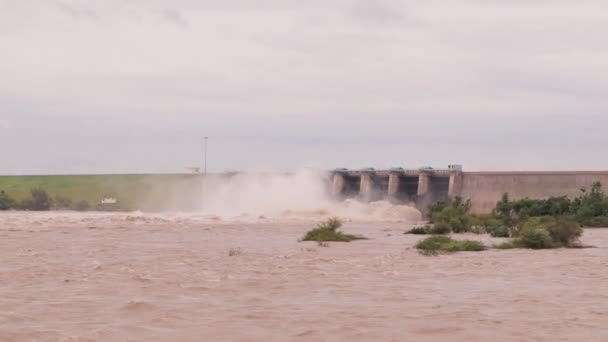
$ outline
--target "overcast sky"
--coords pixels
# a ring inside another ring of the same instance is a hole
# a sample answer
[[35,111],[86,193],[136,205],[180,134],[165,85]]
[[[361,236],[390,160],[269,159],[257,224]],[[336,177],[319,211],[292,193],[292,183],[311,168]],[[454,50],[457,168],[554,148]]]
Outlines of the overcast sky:
[[608,169],[608,37],[608,0],[101,0],[0,0],[0,174],[18,174],[185,171],[184,167],[202,165],[202,136],[209,136],[209,170],[214,171],[257,168],[292,170],[302,167],[376,167],[463,164],[468,170],[531,169]]

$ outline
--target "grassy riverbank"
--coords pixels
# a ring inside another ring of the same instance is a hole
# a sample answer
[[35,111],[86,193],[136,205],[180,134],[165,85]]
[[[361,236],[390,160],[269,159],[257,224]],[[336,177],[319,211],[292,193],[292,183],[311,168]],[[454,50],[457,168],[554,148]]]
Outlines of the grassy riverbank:
[[52,198],[61,197],[70,199],[74,202],[86,201],[92,205],[99,203],[102,198],[109,197],[118,199],[117,209],[130,210],[151,210],[174,209],[189,210],[198,204],[202,189],[202,176],[195,174],[150,174],[144,175],[61,175],[39,176],[0,176],[0,189],[18,201],[24,200],[30,196],[31,189],[36,188],[44,189]]

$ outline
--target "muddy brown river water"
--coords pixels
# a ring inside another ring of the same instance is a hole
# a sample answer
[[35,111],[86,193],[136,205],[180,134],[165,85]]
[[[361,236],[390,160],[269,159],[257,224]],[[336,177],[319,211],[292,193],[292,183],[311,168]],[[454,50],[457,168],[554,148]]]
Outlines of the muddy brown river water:
[[[597,248],[536,251],[524,250],[493,250],[426,257],[417,253],[413,246],[420,237],[401,234],[410,226],[402,222],[362,221],[346,222],[344,232],[366,235],[370,240],[331,244],[327,247],[297,240],[317,219],[251,220],[224,220],[214,217],[179,215],[46,213],[0,213],[0,341],[489,341],[608,341],[608,229],[585,230],[582,241]],[[490,244],[496,240],[484,235],[464,235]]]

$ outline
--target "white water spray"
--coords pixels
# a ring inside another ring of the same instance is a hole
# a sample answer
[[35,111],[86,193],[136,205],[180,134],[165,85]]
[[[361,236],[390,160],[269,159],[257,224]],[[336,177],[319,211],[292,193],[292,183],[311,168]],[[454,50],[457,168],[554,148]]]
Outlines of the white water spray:
[[211,215],[217,215],[221,217],[262,217],[277,218],[281,217],[298,218],[322,217],[335,215],[345,219],[366,220],[386,220],[413,223],[421,220],[421,215],[419,211],[411,206],[401,205],[394,205],[384,201],[375,202],[367,204],[352,200],[338,202],[330,198],[328,191],[329,181],[321,174],[309,170],[305,170],[290,174],[266,173],[242,173],[213,184],[208,184],[204,192],[203,201],[203,213]]

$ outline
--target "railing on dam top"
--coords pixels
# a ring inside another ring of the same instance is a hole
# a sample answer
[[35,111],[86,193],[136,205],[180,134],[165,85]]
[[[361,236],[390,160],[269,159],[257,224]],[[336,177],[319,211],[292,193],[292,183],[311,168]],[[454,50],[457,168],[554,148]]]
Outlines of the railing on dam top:
[[369,168],[357,169],[337,168],[332,171],[332,173],[347,174],[357,174],[368,173],[381,174],[400,173],[407,174],[430,173],[447,174],[457,172],[462,172],[463,170],[462,165],[450,165],[447,169],[441,168],[438,169],[430,167],[408,168],[396,167],[388,169],[379,169]]

